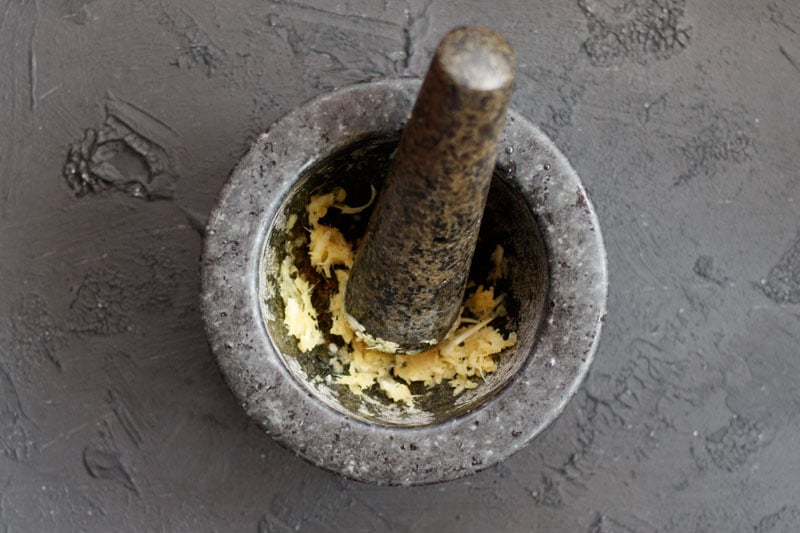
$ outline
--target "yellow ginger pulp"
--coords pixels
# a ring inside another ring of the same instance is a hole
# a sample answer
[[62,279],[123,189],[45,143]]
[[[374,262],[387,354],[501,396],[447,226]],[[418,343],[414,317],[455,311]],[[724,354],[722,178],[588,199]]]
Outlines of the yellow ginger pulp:
[[[341,338],[343,344],[331,346],[330,364],[333,371],[331,382],[348,386],[354,394],[359,395],[376,385],[391,400],[413,407],[414,401],[409,384],[420,381],[427,389],[447,381],[455,395],[478,386],[477,380],[498,369],[494,356],[516,344],[516,335],[513,331],[506,337],[489,324],[497,317],[504,316],[503,295],[495,296],[493,286],[479,286],[468,289],[460,318],[440,344],[420,354],[409,356],[390,354],[370,349],[356,337],[344,314],[344,293],[354,258],[353,249],[339,229],[319,223],[332,206],[347,214],[357,213],[369,206],[349,207],[344,204],[346,193],[342,188],[337,188],[330,193],[313,197],[307,207],[309,239],[308,252],[311,265],[326,279],[336,278],[338,289],[330,296],[329,307],[332,323],[330,334]],[[279,287],[285,310],[285,325],[289,333],[297,339],[300,351],[308,352],[325,343],[325,338],[319,327],[317,313],[311,303],[311,287],[293,264],[294,257],[290,252],[281,265]],[[506,276],[508,269],[502,246],[497,246],[491,256],[492,266],[487,282],[496,282]],[[375,196],[374,189],[370,204]]]

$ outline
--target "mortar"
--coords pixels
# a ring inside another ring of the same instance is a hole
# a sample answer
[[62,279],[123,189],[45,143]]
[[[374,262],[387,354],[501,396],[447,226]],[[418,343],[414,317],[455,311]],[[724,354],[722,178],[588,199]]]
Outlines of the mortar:
[[[554,144],[533,124],[513,110],[509,110],[472,270],[477,273],[485,267],[490,249],[498,242],[506,248],[510,269],[507,285],[509,319],[518,333],[518,343],[499,357],[499,368],[477,387],[454,398],[445,386],[421,392],[418,410],[407,410],[373,395],[367,400],[355,396],[344,387],[326,383],[325,347],[308,355],[300,352],[281,324],[282,310],[274,285],[286,240],[298,237],[301,224],[286,232],[289,216],[302,213],[311,195],[341,185],[355,205],[369,197],[370,184],[379,189],[392,153],[419,91],[419,80],[393,79],[349,86],[311,100],[272,124],[238,163],[223,188],[207,224],[201,271],[203,314],[210,345],[226,381],[248,415],[260,424],[276,441],[318,466],[359,481],[391,485],[416,485],[451,480],[485,469],[525,446],[559,415],[584,378],[594,355],[605,313],[607,282],[605,251],[595,211],[576,172]],[[356,219],[347,230],[355,236],[364,229]]]

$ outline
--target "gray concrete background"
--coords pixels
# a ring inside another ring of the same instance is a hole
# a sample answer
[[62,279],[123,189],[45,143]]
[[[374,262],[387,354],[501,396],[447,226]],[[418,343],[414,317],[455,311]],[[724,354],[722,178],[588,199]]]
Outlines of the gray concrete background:
[[[797,531],[800,527],[800,209],[800,5],[794,0],[761,0],[381,1],[336,0],[108,2],[8,0],[0,6],[0,524],[7,531],[551,531]],[[339,479],[292,456],[249,422],[226,389],[207,348],[198,312],[197,269],[203,222],[225,177],[257,132],[289,109],[326,89],[379,76],[422,75],[436,42],[450,27],[468,23],[487,24],[507,34],[521,61],[513,106],[543,127],[573,162],[594,200],[605,232],[611,281],[608,320],[590,377],[560,419],[528,448],[487,472],[449,484],[409,489],[377,488]]]

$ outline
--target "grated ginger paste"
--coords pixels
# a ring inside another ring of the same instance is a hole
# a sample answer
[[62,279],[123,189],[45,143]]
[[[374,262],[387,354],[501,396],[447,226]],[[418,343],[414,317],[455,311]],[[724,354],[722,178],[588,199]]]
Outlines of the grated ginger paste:
[[[349,275],[355,256],[353,248],[339,229],[320,223],[332,206],[345,214],[356,214],[367,208],[375,198],[374,188],[370,203],[360,207],[350,207],[345,204],[346,192],[337,186],[332,192],[312,197],[307,209],[309,239],[307,251],[311,266],[326,280],[336,279],[337,290],[330,295],[327,311],[331,318],[330,335],[341,339],[341,343],[332,343],[328,346],[332,373],[327,379],[329,383],[345,385],[357,396],[376,386],[392,401],[414,407],[414,398],[408,385],[420,381],[427,389],[446,382],[452,388],[454,396],[478,386],[478,381],[498,368],[493,356],[517,344],[516,332],[511,332],[506,336],[490,324],[496,318],[505,316],[504,295],[496,295],[492,283],[504,278],[509,269],[501,246],[497,246],[491,256],[492,267],[487,278],[487,286],[470,283],[466,292],[460,317],[442,342],[427,351],[411,356],[385,353],[370,348],[356,336],[345,315],[344,296]],[[318,314],[311,301],[312,287],[295,265],[294,251],[290,249],[280,266],[279,290],[284,306],[284,323],[290,335],[296,338],[301,352],[308,352],[324,344],[326,337],[320,328]],[[291,215],[293,226],[297,217]]]

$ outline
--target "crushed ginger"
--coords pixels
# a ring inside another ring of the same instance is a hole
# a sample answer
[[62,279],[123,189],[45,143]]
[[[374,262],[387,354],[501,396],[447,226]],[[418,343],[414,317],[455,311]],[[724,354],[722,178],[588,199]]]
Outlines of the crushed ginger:
[[[320,223],[331,207],[336,208],[345,214],[359,213],[375,199],[374,188],[369,204],[359,207],[350,207],[345,204],[346,192],[339,187],[328,194],[313,196],[307,208],[309,240],[307,253],[311,264],[317,272],[327,280],[336,279],[338,289],[330,295],[328,311],[331,318],[330,335],[339,338],[342,342],[329,345],[329,361],[333,374],[327,379],[331,383],[345,385],[357,396],[376,386],[392,401],[414,407],[414,398],[408,385],[420,381],[427,389],[447,382],[455,395],[478,386],[480,379],[497,370],[495,355],[516,344],[516,335],[513,331],[506,336],[490,324],[495,318],[504,316],[503,295],[495,295],[494,286],[472,285],[465,296],[460,318],[440,344],[420,354],[408,356],[384,353],[370,348],[356,337],[346,317],[344,309],[344,293],[354,258],[353,249],[339,229]],[[311,287],[293,264],[294,257],[290,251],[281,266],[279,290],[284,303],[287,332],[298,340],[298,349],[307,352],[326,343],[325,336],[320,329],[316,310],[311,305]],[[492,268],[486,282],[495,282],[505,277],[509,267],[499,244],[491,255]]]

